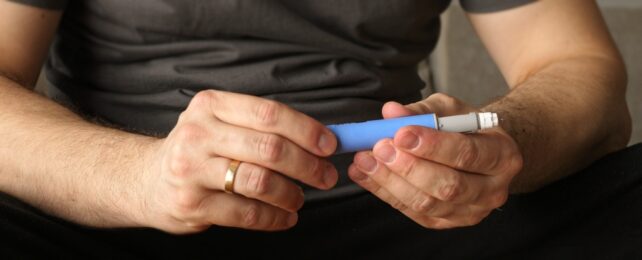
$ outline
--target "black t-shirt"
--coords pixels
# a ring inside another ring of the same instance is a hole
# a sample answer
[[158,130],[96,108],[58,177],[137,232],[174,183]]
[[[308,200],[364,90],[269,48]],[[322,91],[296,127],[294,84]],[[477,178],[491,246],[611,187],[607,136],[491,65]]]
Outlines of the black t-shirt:
[[[162,135],[168,133],[175,124],[178,116],[196,92],[209,88],[255,95],[280,101],[325,123],[336,123],[379,118],[382,104],[391,100],[406,103],[420,99],[420,89],[424,86],[416,72],[416,64],[428,55],[435,45],[439,34],[439,15],[450,5],[450,0],[285,0],[275,1],[241,0],[212,1],[204,0],[102,0],[80,1],[50,0],[12,0],[47,8],[66,9],[46,66],[47,79],[53,84],[47,93],[51,98],[74,106],[80,111],[131,131]],[[341,173],[338,188],[328,192],[307,191],[306,198],[311,200],[345,195],[360,190],[347,180],[345,170],[352,159],[350,154],[332,158]],[[533,0],[460,0],[466,11],[483,12],[500,10],[524,4]]]

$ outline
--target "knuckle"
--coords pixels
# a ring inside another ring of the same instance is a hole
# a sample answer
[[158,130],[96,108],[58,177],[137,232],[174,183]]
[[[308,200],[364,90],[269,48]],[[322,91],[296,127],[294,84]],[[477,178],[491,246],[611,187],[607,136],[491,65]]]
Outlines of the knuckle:
[[268,229],[272,230],[276,230],[281,229],[287,227],[287,216],[283,214],[275,214],[277,215],[273,216],[269,223],[268,228]]
[[405,163],[401,165],[401,169],[398,173],[401,177],[406,178],[410,178],[413,173],[417,172],[416,170],[418,162],[417,158],[413,156],[410,156],[410,157]]
[[503,147],[509,147],[503,150],[502,148],[502,152],[497,158],[497,169],[501,170],[509,175],[513,176],[520,172],[524,165],[523,157],[521,151],[513,141],[505,140],[505,145],[504,143]]
[[426,216],[424,216],[416,221],[419,225],[426,229],[441,230],[452,228],[453,226],[446,221],[440,220],[442,221],[436,221],[436,220]]
[[268,192],[270,183],[272,178],[270,173],[267,169],[260,167],[252,167],[249,174],[247,184],[247,189],[250,194],[257,195],[263,195]]
[[285,221],[281,218],[283,217],[275,216],[271,216],[269,221],[265,228],[265,230],[277,230],[284,226]]
[[422,221],[424,222],[419,222],[419,223],[423,228],[437,230],[443,230],[452,228],[452,226],[444,223],[445,222],[438,222],[426,221]]
[[441,199],[445,201],[452,201],[456,199],[463,191],[463,177],[458,174],[452,174],[446,182],[439,188],[438,193]]
[[207,225],[196,225],[187,224],[184,228],[184,234],[189,234],[198,233],[206,230],[211,226]]
[[245,207],[245,208],[242,213],[242,225],[245,227],[255,227],[259,223],[259,219],[260,215],[259,212],[258,205],[254,203],[252,203]]
[[458,104],[458,100],[453,97],[443,94],[442,95],[440,98],[441,102],[447,107],[456,107]]
[[310,172],[312,176],[312,178],[320,183],[324,183],[324,176],[326,173],[326,164],[321,161],[322,160],[317,159],[313,160],[310,164],[311,170]]
[[500,192],[495,195],[491,196],[490,200],[490,204],[491,208],[498,208],[505,204],[507,201],[508,197],[508,193],[506,192]]
[[518,173],[522,170],[524,163],[522,155],[518,152],[513,152],[510,156],[509,171],[514,175]]
[[452,97],[448,95],[441,93],[436,93],[430,96],[430,101],[437,104],[440,107],[447,110],[452,107],[456,105],[456,100]]
[[207,227],[195,228],[190,227],[186,227],[182,225],[176,225],[178,226],[174,226],[166,228],[162,228],[164,231],[173,235],[186,235],[200,232],[206,229],[207,229]]
[[474,166],[478,158],[478,154],[474,144],[470,139],[463,139],[467,141],[461,142],[458,148],[458,154],[455,160],[455,167],[461,169],[469,169]]
[[449,98],[451,97],[443,93],[434,93],[429,96],[429,99],[440,100],[447,99],[445,98]]
[[204,90],[199,92],[192,98],[192,99],[189,106],[192,107],[200,109],[205,108],[209,108],[216,95],[216,92],[212,90]]
[[479,216],[475,215],[472,215],[465,217],[462,223],[462,226],[473,226],[479,224],[482,220],[483,218]]
[[423,101],[421,102],[415,103],[416,106],[421,113],[429,113],[433,112],[433,110],[428,102]]
[[189,155],[190,145],[184,142],[174,142],[169,149],[169,155],[171,160],[175,157],[182,157],[186,158]]
[[173,175],[177,177],[186,177],[190,174],[191,170],[191,160],[189,159],[184,155],[177,155],[172,157],[169,161],[169,169],[172,174]]
[[424,131],[424,135],[421,139],[420,145],[421,157],[428,159],[433,159],[439,157],[438,155],[439,151],[443,150],[442,145],[443,147],[443,138],[441,135],[437,135],[433,134],[425,135]]
[[434,223],[427,221],[418,221],[417,223],[424,228],[429,229],[438,229],[434,226],[436,226],[435,223]]
[[176,194],[175,199],[175,203],[174,207],[176,216],[180,218],[185,218],[191,216],[200,206],[200,201],[199,197],[195,192],[188,190],[179,190]]
[[191,113],[186,111],[182,112],[181,112],[178,117],[177,124],[181,124],[185,122],[189,121],[190,116],[191,118]]
[[407,209],[407,207],[404,203],[399,200],[394,200],[389,203],[394,209],[395,209],[399,211],[403,211]]
[[258,123],[265,127],[271,127],[277,124],[279,119],[279,112],[281,108],[281,104],[275,101],[264,101],[259,103],[256,107],[255,115]]
[[502,165],[508,164],[510,163],[506,163],[500,156],[490,156],[485,163],[486,163],[486,169],[501,169]]
[[280,159],[285,143],[284,139],[276,135],[270,134],[266,134],[259,138],[258,145],[258,150],[261,157],[264,161],[271,162],[276,162]]
[[412,209],[416,212],[422,213],[426,213],[430,211],[432,207],[434,200],[427,196],[423,194],[419,194],[415,199],[412,205]]
[[186,143],[190,144],[198,142],[202,138],[205,133],[205,129],[199,125],[195,123],[185,123],[179,127],[176,131],[176,138],[179,143]]

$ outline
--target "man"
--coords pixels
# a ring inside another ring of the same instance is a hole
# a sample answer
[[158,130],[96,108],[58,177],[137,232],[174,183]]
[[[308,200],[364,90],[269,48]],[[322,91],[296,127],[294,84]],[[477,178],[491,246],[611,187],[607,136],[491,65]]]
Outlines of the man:
[[[512,221],[481,222],[506,202],[509,193],[531,192],[582,169],[595,160],[628,144],[631,123],[624,100],[626,81],[624,66],[594,2],[580,0],[506,1],[461,1],[470,19],[509,84],[511,93],[486,106],[477,109],[440,93],[420,101],[421,84],[414,67],[434,47],[439,29],[439,15],[450,1],[115,1],[111,0],[75,1],[14,0],[1,2],[0,79],[0,132],[0,190],[8,194],[3,201],[3,232],[13,238],[6,244],[8,252],[60,254],[149,257],[188,256],[350,256],[492,256],[516,253],[550,237],[559,226],[556,221],[527,214],[531,209],[520,203],[506,209]],[[503,119],[501,127],[475,134],[446,133],[413,126],[401,129],[393,139],[381,140],[372,150],[346,156],[332,156],[337,140],[323,124],[395,117],[426,113],[453,115],[477,110],[497,112]],[[46,65],[50,101],[27,89],[34,84],[50,44],[51,50]],[[592,201],[573,207],[563,225],[577,220],[576,214]],[[505,241],[465,243],[470,239],[489,236]],[[521,240],[504,236],[508,231],[521,235]],[[517,232],[516,224],[537,230]],[[437,241],[451,241],[450,249]],[[454,231],[433,231],[468,226]],[[555,199],[543,199],[557,206]]]

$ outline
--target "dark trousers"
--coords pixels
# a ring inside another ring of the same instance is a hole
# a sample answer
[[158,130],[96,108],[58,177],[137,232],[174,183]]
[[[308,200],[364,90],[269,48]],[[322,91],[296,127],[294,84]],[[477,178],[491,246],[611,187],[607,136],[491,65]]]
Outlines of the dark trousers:
[[642,258],[642,143],[605,157],[578,173],[536,192],[511,196],[506,204],[477,226],[441,231],[424,229],[373,196],[365,193],[340,200],[319,202],[305,205],[301,211],[299,224],[291,230],[272,233],[213,227],[199,235],[175,236],[148,229],[101,230],[85,228],[51,217],[7,195],[0,196],[0,257],[11,256],[130,258],[224,258],[243,259],[251,257],[262,259],[285,258],[307,259],[312,258],[424,259],[537,258],[578,258],[619,259]]

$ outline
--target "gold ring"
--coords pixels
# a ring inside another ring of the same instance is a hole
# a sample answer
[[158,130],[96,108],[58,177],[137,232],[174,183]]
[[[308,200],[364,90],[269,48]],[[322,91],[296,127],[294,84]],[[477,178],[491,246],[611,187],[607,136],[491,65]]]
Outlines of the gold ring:
[[231,160],[229,164],[228,168],[226,172],[225,179],[224,191],[228,193],[233,193],[234,182],[235,180],[236,172],[240,164],[240,161],[236,160]]

